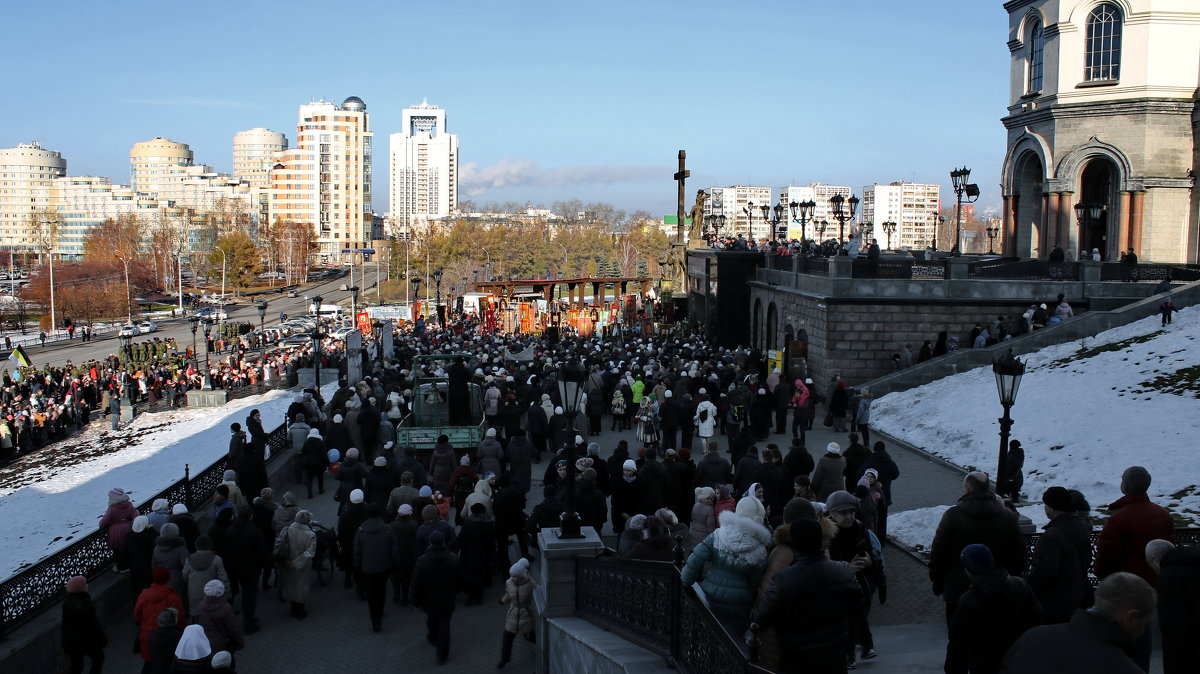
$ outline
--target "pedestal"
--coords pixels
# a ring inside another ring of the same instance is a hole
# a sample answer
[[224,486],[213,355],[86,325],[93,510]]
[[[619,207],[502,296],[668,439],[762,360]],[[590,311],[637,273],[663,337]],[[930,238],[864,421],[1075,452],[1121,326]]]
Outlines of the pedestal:
[[828,269],[829,276],[835,278],[851,278],[853,275],[853,260],[847,255],[838,255],[827,259],[829,260]]
[[1024,535],[1037,533],[1037,529],[1030,518],[1022,514],[1018,514],[1018,524],[1020,533]]
[[131,404],[122,404],[120,407],[120,420],[122,424],[125,424],[132,421],[135,416],[135,407]]
[[1087,283],[1097,283],[1101,281],[1101,262],[1090,260],[1080,261],[1081,268],[1080,271],[1080,281]]
[[224,405],[228,400],[228,394],[224,389],[202,390],[189,390],[186,394],[187,403],[188,407],[219,407]]
[[970,259],[960,256],[948,258],[948,273],[947,278],[954,280],[965,280],[969,279],[969,269]]
[[[337,367],[322,367],[320,372],[321,386],[337,382],[338,372]],[[298,384],[303,387],[314,383],[314,368],[298,368],[296,372],[298,379]]]
[[583,538],[561,540],[556,536],[557,530],[545,530],[537,536],[540,556],[534,581],[538,584],[534,594],[537,618],[535,625],[539,653],[537,671],[544,672],[546,657],[545,651],[548,641],[545,618],[575,615],[575,555],[595,556],[604,546],[593,527],[583,527]]

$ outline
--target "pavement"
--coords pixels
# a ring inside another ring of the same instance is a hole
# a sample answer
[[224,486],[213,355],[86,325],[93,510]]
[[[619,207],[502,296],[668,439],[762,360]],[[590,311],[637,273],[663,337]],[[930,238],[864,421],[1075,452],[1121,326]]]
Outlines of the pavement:
[[[444,667],[437,667],[434,648],[425,641],[424,613],[415,608],[387,603],[381,634],[371,632],[366,603],[358,600],[353,590],[343,589],[341,573],[325,588],[314,579],[308,617],[302,621],[289,617],[289,605],[278,600],[274,590],[259,595],[259,613],[262,631],[247,637],[247,647],[237,655],[239,672],[304,672],[401,670],[463,672],[492,670],[498,661],[506,608],[497,604],[502,588],[498,581],[486,593],[483,605],[467,607],[461,601],[453,619],[450,659]],[[884,548],[889,580],[888,603],[872,607],[871,622],[879,658],[859,663],[859,672],[942,672],[946,630],[942,601],[930,593],[926,567],[920,560],[889,544]],[[953,502],[961,492],[963,472],[915,451],[888,444],[902,474],[893,485],[894,511]],[[131,643],[136,629],[131,619],[109,625],[108,665],[112,671],[136,671],[141,659],[120,645]],[[320,522],[336,523],[336,506],[330,491],[311,500],[303,498],[303,488],[292,489]],[[533,671],[535,647],[518,638],[508,671]],[[817,459],[831,440],[846,445],[846,434],[819,429],[807,434],[811,454]],[[604,431],[597,439],[606,458],[622,438],[637,446],[631,432]],[[773,435],[759,446],[772,442],[787,451],[790,435]],[[535,481],[540,479],[545,463],[534,465]],[[530,494],[540,493],[540,485],[535,484]],[[723,452],[728,445],[720,436]]]

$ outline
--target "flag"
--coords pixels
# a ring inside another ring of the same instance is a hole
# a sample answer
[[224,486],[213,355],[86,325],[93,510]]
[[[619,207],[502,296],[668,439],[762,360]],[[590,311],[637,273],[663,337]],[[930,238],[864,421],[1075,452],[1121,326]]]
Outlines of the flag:
[[18,345],[10,354],[9,359],[10,360],[17,364],[18,367],[32,367],[32,362],[23,350],[21,346]]
[[504,359],[507,361],[514,361],[518,362],[527,361],[532,361],[535,356],[535,350],[534,345],[530,345],[525,349],[520,352],[514,354],[507,349],[507,346],[504,347]]

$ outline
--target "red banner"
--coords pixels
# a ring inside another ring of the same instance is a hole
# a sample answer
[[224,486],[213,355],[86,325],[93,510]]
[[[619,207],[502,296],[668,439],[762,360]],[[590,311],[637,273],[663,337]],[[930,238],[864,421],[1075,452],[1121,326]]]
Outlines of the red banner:
[[356,314],[356,322],[358,328],[363,335],[371,335],[372,329],[369,313],[365,312],[360,312]]

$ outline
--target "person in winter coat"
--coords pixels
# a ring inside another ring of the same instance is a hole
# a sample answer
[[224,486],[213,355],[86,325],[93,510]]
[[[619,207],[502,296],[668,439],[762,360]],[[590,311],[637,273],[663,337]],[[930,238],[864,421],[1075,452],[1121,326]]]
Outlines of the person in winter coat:
[[342,414],[335,414],[331,423],[327,426],[325,437],[327,448],[331,448],[338,449],[343,455],[349,448],[354,446],[352,442],[350,432],[345,422]]
[[101,672],[104,661],[104,650],[107,644],[107,638],[103,628],[98,619],[88,588],[86,580],[83,576],[75,576],[66,583],[67,597],[63,600],[62,611],[62,645],[70,660],[70,670],[72,674],[83,673],[83,661],[86,656],[91,662],[90,673],[97,674]]
[[712,533],[717,527],[716,515],[714,508],[716,493],[712,487],[703,486],[695,488],[694,492],[696,501],[692,509],[691,520],[689,526],[689,534],[684,543],[685,549],[689,553]]
[[794,438],[783,461],[783,466],[787,474],[788,481],[792,482],[799,475],[810,476],[816,466],[814,460],[801,439]]
[[1095,605],[1089,610],[1078,610],[1066,624],[1033,627],[1024,633],[1008,651],[999,671],[1009,674],[1031,673],[1062,674],[1077,672],[1103,672],[1107,674],[1139,674],[1148,670],[1136,664],[1130,654],[1133,644],[1145,631],[1155,609],[1155,596],[1153,588],[1141,578],[1129,573],[1117,572],[1101,580],[1095,591]]
[[1014,439],[1010,441],[1004,465],[1004,475],[1000,476],[999,486],[997,493],[1003,497],[1008,497],[1015,504],[1020,498],[1020,491],[1023,486],[1023,468],[1025,457],[1024,451],[1019,440]]
[[341,557],[339,564],[345,574],[344,587],[349,588],[357,583],[360,599],[362,595],[361,578],[354,564],[354,543],[358,528],[367,518],[367,510],[362,490],[356,489],[349,493],[349,502],[339,516],[337,530],[337,536]]
[[273,535],[267,540],[274,540],[282,530],[290,525],[295,519],[300,510],[295,498],[291,492],[285,492],[281,499],[281,503],[274,513],[272,520]]
[[157,626],[150,632],[148,641],[150,658],[149,662],[144,662],[142,670],[143,674],[170,674],[170,668],[174,661],[174,652],[182,635],[182,628],[178,623],[177,611],[173,608],[166,608],[157,616]]
[[1200,549],[1194,547],[1176,546],[1168,541],[1157,539],[1147,545],[1146,554],[1148,563],[1157,574],[1158,622],[1162,635],[1163,674],[1178,674],[1200,671],[1200,654],[1195,647],[1196,634],[1200,634],[1200,618],[1195,609],[1200,603]]
[[1043,527],[1045,532],[1039,539],[1032,556],[1027,582],[1041,604],[1043,624],[1067,623],[1074,611],[1085,604],[1085,599],[1091,590],[1087,575],[1092,559],[1090,536],[1091,526],[1085,514],[1075,511],[1070,493],[1064,487],[1054,486],[1046,490],[1042,498],[1045,512],[1050,521]]
[[418,558],[424,553],[429,544],[430,537],[436,532],[440,532],[452,552],[458,551],[458,540],[453,526],[448,522],[440,518],[436,507],[431,504],[424,506],[421,512],[422,523],[418,528],[415,541],[415,552]]
[[306,416],[302,413],[298,413],[293,417],[293,422],[288,428],[288,433],[289,445],[292,451],[298,455],[302,452],[303,446],[307,439],[312,428],[306,421]]
[[183,631],[174,653],[174,660],[170,668],[171,674],[206,674],[211,672],[209,661],[213,651],[202,626],[198,625],[188,625]]
[[[454,499],[454,507],[459,514],[465,512],[465,501],[475,490],[475,486],[479,479],[479,476],[472,464],[469,456],[464,455],[461,459],[451,478],[449,487]],[[413,508],[417,513],[421,512]]]
[[768,521],[772,526],[776,526],[782,522],[782,514],[785,506],[792,496],[792,486],[782,465],[781,458],[776,447],[770,446],[762,452],[762,463],[754,472],[751,478],[752,482],[761,485],[763,492],[762,500],[768,514]]
[[242,630],[233,608],[228,601],[228,588],[221,580],[211,580],[203,587],[203,597],[196,611],[195,623],[201,626],[213,650],[235,652],[244,648],[244,640]]
[[409,605],[412,573],[417,556],[415,549],[417,532],[420,525],[413,516],[412,505],[404,504],[399,507],[396,518],[389,525],[393,533],[397,547],[397,558],[391,574],[393,585],[393,601],[398,604]]
[[754,607],[751,617],[761,631],[774,630],[779,648],[778,661],[786,672],[842,672],[846,670],[845,645],[849,639],[849,614],[852,607],[861,601],[861,591],[849,564],[830,560],[822,553],[823,529],[814,519],[799,518],[789,525],[790,542],[796,561],[773,575],[767,588]]
[[478,504],[483,505],[485,509],[485,516],[489,519],[493,519],[492,502],[492,486],[489,479],[480,479],[475,485],[474,492],[464,500],[464,508],[466,513],[472,512],[473,505]]
[[340,503],[339,514],[349,502],[350,492],[363,489],[366,471],[362,464],[358,460],[360,451],[356,448],[350,448],[347,452],[337,475],[338,487],[335,498]]
[[[719,518],[720,527],[701,542],[690,554],[681,576],[682,583],[686,588],[699,581],[715,615],[732,628],[733,634],[743,634],[749,624],[750,611],[754,604],[757,589],[765,570],[771,536],[768,530],[760,523],[765,512],[761,504],[754,498],[744,498],[739,501],[735,513],[723,513]],[[699,578],[707,563],[708,569],[704,577]]]
[[310,573],[316,548],[316,535],[311,527],[312,515],[308,510],[301,510],[296,513],[294,521],[281,531],[275,540],[274,550],[282,551],[285,558],[279,563],[279,576],[281,598],[291,603],[291,615],[300,620],[308,615],[305,606],[310,590]]
[[850,401],[850,397],[844,381],[838,381],[833,391],[830,395],[828,410],[832,418],[832,428],[834,432],[845,432],[847,429],[846,422],[846,418],[849,412]]
[[133,522],[131,534],[126,538],[121,554],[129,571],[129,579],[133,597],[137,597],[143,590],[151,585],[152,571],[154,567],[152,559],[158,536],[158,532],[149,525],[148,517],[139,515]]
[[[197,542],[198,551],[187,557],[182,573],[187,589],[187,607],[189,611],[189,618],[194,622],[200,606],[204,599],[206,587],[211,580],[219,580],[224,588],[230,588],[229,576],[226,570],[223,559],[212,550],[212,542],[208,536],[200,536]],[[227,594],[224,599],[230,599]]]
[[642,514],[636,514],[628,519],[625,527],[618,538],[617,545],[617,551],[619,557],[626,558],[631,554],[634,548],[640,540],[646,524],[647,516]]
[[705,397],[696,404],[696,411],[693,420],[696,430],[696,434],[706,445],[715,434],[718,420],[718,407]]
[[840,490],[830,495],[825,503],[825,519],[836,525],[836,531],[829,544],[829,559],[850,564],[862,592],[861,601],[852,606],[850,612],[850,640],[846,645],[847,664],[856,663],[854,644],[861,645],[861,658],[865,660],[877,657],[873,645],[873,636],[869,627],[869,611],[874,593],[879,590],[881,594],[881,604],[885,598],[886,587],[880,544],[872,539],[873,535],[857,517],[859,506],[857,499],[847,491]]
[[531,466],[536,452],[533,445],[526,436],[523,429],[515,429],[510,437],[507,452],[509,467],[509,473],[512,483],[512,488],[526,494],[530,491],[531,480]]
[[582,526],[594,528],[598,537],[608,517],[608,509],[607,500],[596,484],[596,470],[590,466],[584,466],[578,473],[578,479],[575,486],[576,492],[575,499],[576,509],[581,519]]
[[765,440],[769,436],[771,429],[771,419],[775,409],[775,404],[772,398],[765,388],[759,388],[751,401],[750,412],[750,425],[755,439],[759,441]]
[[716,518],[718,528],[721,526],[720,521],[720,515],[724,512],[734,512],[737,502],[733,497],[728,485],[719,485],[716,489],[714,508],[714,514]]
[[793,439],[793,446],[804,444],[809,420],[807,416],[809,402],[812,396],[808,387],[801,378],[794,379],[791,398],[789,402],[790,406],[793,410],[792,416],[791,431]]
[[388,579],[394,566],[400,559],[400,549],[393,530],[382,520],[383,506],[374,502],[367,508],[368,519],[359,526],[353,542],[353,552],[354,566],[361,574],[363,590],[368,606],[373,631],[380,633]]
[[630,517],[640,512],[642,503],[641,484],[638,479],[636,462],[631,459],[625,459],[620,478],[613,483],[611,505],[611,519],[614,532],[619,535],[623,532]]
[[657,456],[654,448],[646,450],[646,459],[644,465],[638,470],[637,477],[640,484],[639,491],[641,502],[638,512],[649,516],[662,507],[668,505],[667,498],[669,491],[669,477],[665,467],[656,460]]
[[1118,571],[1126,571],[1137,575],[1153,585],[1156,581],[1156,575],[1149,565],[1145,557],[1146,544],[1155,538],[1175,542],[1174,525],[1166,509],[1149,501],[1147,493],[1151,483],[1151,477],[1147,470],[1139,465],[1124,470],[1120,487],[1124,496],[1107,507],[1112,514],[1105,523],[1097,540],[1095,560],[1095,573],[1101,578]]
[[[526,414],[527,426],[536,454],[536,460],[540,462],[542,453],[546,451],[549,432],[549,418],[539,402],[532,402]],[[549,396],[544,394],[545,399],[549,401]]]
[[248,440],[247,432],[241,428],[241,424],[235,422],[230,425],[231,434],[228,446],[228,459],[227,464],[232,467],[238,466]]
[[970,580],[970,587],[961,598],[954,618],[950,625],[944,671],[948,674],[996,674],[1005,654],[1025,631],[1041,623],[1041,611],[1038,601],[1029,587],[1020,577],[1009,576],[1003,568],[996,568],[990,551],[986,545],[972,544],[962,550],[961,562]]
[[864,475],[867,470],[875,470],[883,496],[879,504],[878,514],[875,531],[880,541],[885,541],[887,537],[887,512],[892,502],[891,485],[900,475],[899,468],[886,449],[886,445],[881,441],[875,441],[872,454],[863,463],[860,467]]
[[151,510],[146,516],[149,521],[149,525],[157,531],[161,531],[162,526],[168,522],[170,517],[169,506],[169,502],[165,499],[154,499]]
[[743,495],[754,481],[753,477],[761,465],[758,447],[751,445],[747,450],[746,455],[740,458],[735,465],[734,474],[734,493]]
[[830,442],[827,446],[825,454],[819,459],[811,477],[811,487],[819,502],[824,502],[832,492],[844,489],[844,475],[846,467],[846,459],[841,454],[841,446],[835,442]]
[[857,433],[850,433],[848,437],[849,443],[842,453],[847,465],[843,472],[845,484],[842,488],[852,493],[862,473],[862,465],[871,454],[864,445],[859,442],[859,437]]
[[484,473],[491,472],[500,475],[503,469],[504,451],[496,437],[496,428],[490,428],[486,431],[484,440],[480,443],[477,453],[479,460],[479,470]]
[[462,573],[462,588],[467,597],[465,605],[477,605],[482,603],[482,597],[486,588],[491,586],[492,578],[491,565],[496,553],[495,521],[487,515],[484,504],[477,502],[469,506],[469,514],[464,521],[458,534],[459,557]]
[[152,662],[149,640],[150,632],[159,626],[159,615],[166,609],[174,609],[176,624],[181,627],[188,625],[181,598],[170,585],[170,572],[163,568],[155,568],[153,572],[153,583],[138,596],[134,609],[134,618],[140,627],[140,654],[146,663]]
[[675,558],[674,549],[674,544],[669,527],[659,516],[651,516],[647,518],[638,541],[630,548],[627,558],[635,560],[673,562]]
[[324,475],[328,466],[326,445],[317,429],[310,429],[300,451],[300,462],[304,471],[305,481],[309,498],[313,498],[313,483],[315,480],[320,494],[324,494]]
[[108,493],[108,506],[106,511],[99,521],[99,528],[106,531],[106,542],[109,549],[115,553],[121,550],[125,540],[132,531],[132,523],[138,512],[130,501],[129,494],[120,488],[113,488]]
[[717,485],[729,483],[731,476],[731,468],[729,460],[720,455],[717,440],[708,440],[705,445],[705,454],[696,467],[695,486],[705,486],[715,489]]
[[[269,532],[265,537],[259,527],[254,524],[252,511],[243,508],[220,538],[214,540],[214,548],[221,556],[230,579],[233,594],[241,597],[241,616],[246,634],[253,634],[259,630],[257,615],[258,582],[263,570],[272,564],[267,544],[274,539]],[[215,536],[218,531],[215,527],[209,531]]]
[[183,570],[189,557],[184,541],[179,535],[177,526],[169,523],[164,526],[157,539],[151,561],[154,568],[166,568],[170,575],[170,584],[182,601],[186,610],[188,596],[186,583],[183,576]]
[[449,442],[448,436],[440,435],[430,458],[430,484],[433,490],[447,494],[451,493],[450,488],[450,481],[458,462],[455,451]]
[[179,527],[180,534],[184,539],[189,553],[195,551],[195,542],[199,535],[199,527],[192,515],[188,512],[186,504],[181,503],[176,503],[172,508],[172,514],[168,521],[175,524]]
[[397,485],[395,475],[388,467],[386,457],[380,456],[375,457],[372,468],[368,472],[364,481],[365,502],[369,504],[378,504],[382,507],[386,505],[392,491]]
[[505,592],[498,602],[503,605],[508,605],[505,620],[501,659],[496,668],[501,669],[511,661],[513,644],[517,635],[523,635],[531,644],[535,641],[533,630],[533,598],[536,585],[531,578],[528,559],[522,558],[509,568],[509,578],[505,584]]
[[412,591],[412,602],[421,607],[426,614],[427,639],[436,645],[436,657],[439,665],[445,664],[449,656],[450,642],[450,623],[455,608],[457,595],[462,591],[462,572],[458,558],[447,547],[447,539],[441,530],[429,533],[428,548],[418,559],[414,568]]
[[946,603],[947,623],[951,623],[959,599],[969,586],[969,582],[963,570],[959,556],[963,548],[974,543],[982,543],[990,549],[997,565],[1007,570],[1010,576],[1019,576],[1025,568],[1025,549],[1015,513],[1004,507],[1000,500],[990,489],[987,474],[972,471],[964,480],[964,493],[957,503],[944,513],[935,532],[930,555],[929,574],[935,595],[942,595]]

